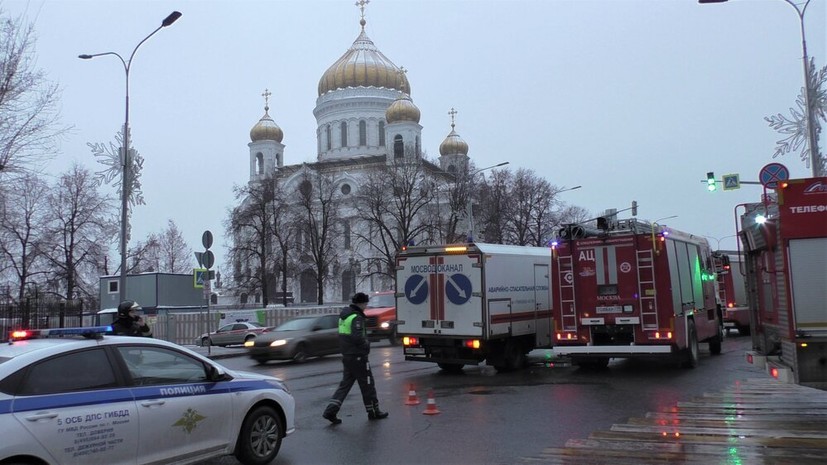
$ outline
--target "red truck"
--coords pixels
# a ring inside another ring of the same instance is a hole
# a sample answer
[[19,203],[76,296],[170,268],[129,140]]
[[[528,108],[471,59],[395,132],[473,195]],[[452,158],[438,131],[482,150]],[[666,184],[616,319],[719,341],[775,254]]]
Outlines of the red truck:
[[377,341],[387,338],[392,345],[396,345],[401,341],[397,335],[396,314],[396,304],[394,291],[382,291],[371,293],[368,305],[365,311],[367,332],[370,340]]
[[599,220],[597,229],[570,224],[561,231],[562,240],[553,248],[552,271],[552,285],[557,291],[553,305],[555,332],[554,350],[557,355],[565,356],[581,366],[605,367],[611,358],[674,357],[687,367],[695,367],[698,362],[699,342],[708,342],[711,354],[721,354],[723,329],[712,255],[708,242],[702,237],[635,219],[616,220],[610,217]]

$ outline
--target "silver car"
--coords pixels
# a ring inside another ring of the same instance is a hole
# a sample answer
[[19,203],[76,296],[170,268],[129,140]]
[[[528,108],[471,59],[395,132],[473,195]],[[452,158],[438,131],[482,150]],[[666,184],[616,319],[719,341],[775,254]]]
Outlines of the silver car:
[[259,335],[268,331],[269,328],[262,325],[256,322],[237,322],[224,325],[214,332],[202,334],[200,337],[200,345],[205,346],[213,345],[216,346],[241,345],[248,341],[255,339]]

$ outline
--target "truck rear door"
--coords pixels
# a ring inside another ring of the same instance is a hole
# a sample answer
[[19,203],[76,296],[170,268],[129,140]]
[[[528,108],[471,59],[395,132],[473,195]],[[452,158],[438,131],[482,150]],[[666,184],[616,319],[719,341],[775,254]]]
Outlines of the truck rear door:
[[397,305],[398,331],[400,335],[422,335],[469,336],[482,337],[483,319],[481,304],[482,278],[479,266],[480,256],[478,252],[446,253],[443,248],[424,248],[401,254],[398,258],[397,275]]

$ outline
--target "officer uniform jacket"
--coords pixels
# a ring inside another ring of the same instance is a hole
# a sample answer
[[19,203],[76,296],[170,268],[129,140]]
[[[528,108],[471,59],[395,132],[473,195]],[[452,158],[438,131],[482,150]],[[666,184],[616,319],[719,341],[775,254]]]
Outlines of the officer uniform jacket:
[[354,304],[350,304],[341,311],[339,318],[339,339],[342,355],[367,355],[370,351],[370,343],[366,335],[365,316],[362,310]]

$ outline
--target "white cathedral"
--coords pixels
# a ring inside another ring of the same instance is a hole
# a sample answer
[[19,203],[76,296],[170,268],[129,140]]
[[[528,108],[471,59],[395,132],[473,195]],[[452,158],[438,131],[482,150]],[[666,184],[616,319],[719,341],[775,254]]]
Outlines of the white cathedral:
[[[398,67],[379,50],[365,32],[364,2],[356,2],[362,9],[360,33],[348,50],[325,71],[318,83],[318,96],[313,112],[317,122],[317,162],[285,165],[284,133],[269,114],[269,92],[265,91],[265,114],[250,130],[249,157],[249,182],[254,183],[270,177],[279,178],[283,187],[296,190],[307,171],[322,171],[333,174],[337,187],[343,196],[354,195],[369,172],[404,157],[422,155],[420,112],[411,97],[411,87],[403,68]],[[372,275],[364,264],[370,262],[365,250],[351,250],[332,270],[333,277],[328,280],[323,291],[325,303],[345,301],[356,291],[376,291],[393,289],[393,281]],[[436,164],[423,160],[445,182],[451,182],[455,175],[467,172],[469,165],[468,146],[456,132],[454,120],[455,111],[451,108],[451,131],[440,145]],[[318,291],[313,273],[300,271],[290,277],[287,289],[294,297],[296,302],[316,302]],[[359,227],[358,218],[351,222],[345,221],[345,234],[349,234],[348,229]],[[246,299],[260,303],[260,293],[252,292]],[[279,303],[269,291],[271,303]],[[234,266],[238,274],[241,266],[237,262]],[[351,212],[342,214],[346,219]],[[281,288],[281,281],[274,288]]]

